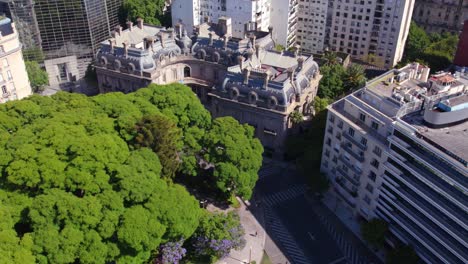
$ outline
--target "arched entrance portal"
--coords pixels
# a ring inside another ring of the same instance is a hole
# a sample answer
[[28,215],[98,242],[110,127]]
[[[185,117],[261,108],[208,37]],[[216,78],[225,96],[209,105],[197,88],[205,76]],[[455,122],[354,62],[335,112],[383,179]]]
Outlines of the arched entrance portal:
[[191,77],[191,71],[190,67],[186,66],[184,69],[184,77]]

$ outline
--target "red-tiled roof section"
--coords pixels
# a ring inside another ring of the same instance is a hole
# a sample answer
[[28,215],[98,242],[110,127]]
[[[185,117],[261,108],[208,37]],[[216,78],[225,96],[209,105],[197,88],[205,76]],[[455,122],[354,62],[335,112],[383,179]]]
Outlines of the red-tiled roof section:
[[449,83],[455,81],[455,78],[452,76],[448,74],[438,77],[436,77],[438,81],[442,82],[443,83]]

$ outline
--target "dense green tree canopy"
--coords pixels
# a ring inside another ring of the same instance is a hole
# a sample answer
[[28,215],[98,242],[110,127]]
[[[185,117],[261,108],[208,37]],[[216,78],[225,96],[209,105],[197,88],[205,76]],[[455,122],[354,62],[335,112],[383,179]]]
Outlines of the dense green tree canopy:
[[363,237],[367,242],[373,246],[380,248],[384,246],[385,240],[385,236],[388,231],[388,223],[380,219],[375,218],[367,222],[365,222],[361,224],[361,232]]
[[46,72],[42,69],[36,61],[25,61],[26,68],[29,80],[32,88],[34,92],[37,92],[42,91],[44,86],[49,84],[48,83],[48,76]]
[[[257,139],[253,139],[253,129],[228,119],[217,119],[212,124],[210,116],[187,86],[176,84],[164,86],[151,85],[132,94],[110,93],[90,98],[79,94],[59,93],[50,97],[33,96],[25,100],[10,102],[0,106],[0,216],[3,220],[0,224],[0,263],[104,263],[115,260],[119,263],[141,263],[148,260],[161,243],[190,238],[197,228],[202,214],[198,201],[181,186],[163,178],[164,174],[182,173],[186,170],[195,175],[199,172],[198,159],[205,153],[206,159],[213,163],[223,181],[235,184],[240,195],[249,196],[256,180],[256,174],[261,162],[261,147]],[[223,167],[234,167],[237,171],[232,174],[226,172]],[[219,183],[219,187],[223,192],[226,187]],[[225,149],[217,152],[217,146]],[[178,164],[172,164],[174,156]]]
[[229,196],[231,193],[249,199],[252,194],[252,190],[258,178],[258,172],[262,163],[262,156],[263,148],[259,140],[254,138],[254,128],[247,125],[240,125],[233,117],[223,117],[215,120],[212,128],[206,135],[204,139],[204,144],[207,148],[204,156],[205,160],[214,165],[214,171],[213,175],[218,188]]
[[135,22],[137,18],[143,18],[144,22],[152,25],[160,25],[169,26],[168,24],[170,19],[163,11],[165,7],[165,0],[124,0],[122,5],[120,17],[121,22],[125,23],[126,19]]
[[428,34],[414,22],[412,21],[405,49],[404,57],[400,65],[415,61],[428,65],[432,71],[437,71],[444,70],[451,65],[452,61],[457,49],[458,40],[458,36],[454,34],[446,33],[441,34],[435,33]]

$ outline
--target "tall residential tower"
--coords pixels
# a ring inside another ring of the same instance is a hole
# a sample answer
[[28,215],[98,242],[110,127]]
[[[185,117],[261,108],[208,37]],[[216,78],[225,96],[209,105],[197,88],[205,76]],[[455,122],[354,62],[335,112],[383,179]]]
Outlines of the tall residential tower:
[[398,240],[411,245],[426,263],[468,263],[468,111],[468,77],[463,73],[440,73],[429,77],[429,68],[415,63],[402,68],[392,70],[369,82],[366,87],[332,104],[329,108],[321,170],[327,174],[336,194],[354,214],[368,220],[377,217],[390,223],[391,241]]

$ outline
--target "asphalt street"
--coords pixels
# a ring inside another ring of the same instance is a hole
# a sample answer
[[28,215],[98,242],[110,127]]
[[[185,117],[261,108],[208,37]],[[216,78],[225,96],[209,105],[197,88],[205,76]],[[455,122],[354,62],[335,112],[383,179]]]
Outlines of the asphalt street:
[[259,179],[255,191],[255,202],[263,208],[265,228],[268,234],[288,259],[290,263],[307,264],[343,264],[348,263],[352,264],[381,263],[348,231],[343,229],[343,225],[338,222],[333,215],[326,211],[323,205],[311,195],[307,195],[307,186],[303,178],[299,176],[283,164],[273,162],[265,165],[259,173]]

